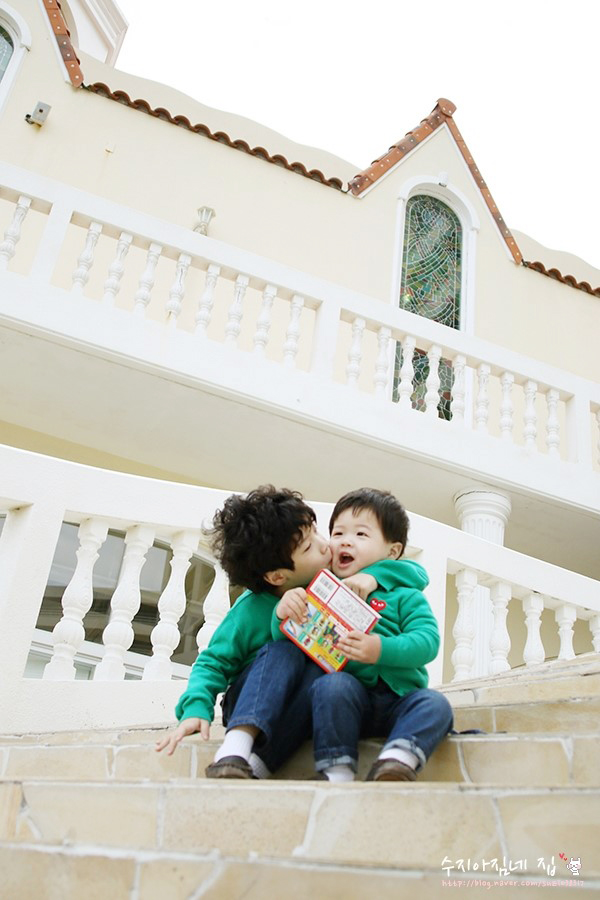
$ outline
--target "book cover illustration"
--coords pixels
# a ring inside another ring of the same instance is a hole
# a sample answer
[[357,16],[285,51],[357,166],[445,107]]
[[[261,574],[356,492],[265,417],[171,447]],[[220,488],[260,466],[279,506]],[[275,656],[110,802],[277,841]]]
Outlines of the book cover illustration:
[[328,570],[323,569],[315,577],[306,589],[308,620],[300,626],[287,617],[280,625],[280,630],[293,641],[322,668],[329,673],[341,670],[346,664],[348,660],[337,647],[341,637],[354,629],[366,633],[370,631],[380,617],[378,613]]

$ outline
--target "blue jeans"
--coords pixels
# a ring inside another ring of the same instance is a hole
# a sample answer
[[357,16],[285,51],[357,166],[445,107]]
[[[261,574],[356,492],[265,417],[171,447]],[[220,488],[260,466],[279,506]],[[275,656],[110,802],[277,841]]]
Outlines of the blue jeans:
[[358,757],[358,742],[361,737],[386,737],[385,749],[403,748],[415,754],[419,761],[417,771],[422,767],[437,745],[452,728],[453,718],[451,706],[444,695],[429,689],[414,690],[401,698],[380,679],[375,688],[368,689],[353,676],[342,671],[330,674],[314,683],[311,690],[312,698],[315,764],[317,772],[337,764],[347,764],[356,772]]
[[290,640],[286,639],[264,645],[253,661],[227,690],[223,700],[223,721],[227,730],[243,725],[256,726],[261,732],[255,740],[253,749],[271,772],[276,771],[311,734],[311,708],[310,689],[316,680],[326,673]]

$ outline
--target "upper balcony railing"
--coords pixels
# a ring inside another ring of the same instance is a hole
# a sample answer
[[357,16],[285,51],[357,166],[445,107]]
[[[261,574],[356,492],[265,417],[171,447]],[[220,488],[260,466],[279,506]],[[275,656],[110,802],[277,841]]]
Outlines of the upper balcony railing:
[[[186,608],[186,577],[193,554],[212,560],[201,529],[223,502],[228,492],[137,477],[79,465],[0,445],[0,514],[7,515],[0,537],[0,656],[3,665],[0,686],[0,733],[168,723],[188,670],[172,662]],[[423,564],[431,578],[426,593],[438,622],[442,638],[439,656],[429,667],[431,685],[471,678],[481,634],[475,627],[475,593],[478,587],[489,589],[489,606],[493,621],[489,643],[489,673],[499,675],[519,666],[535,667],[547,660],[572,658],[580,654],[600,650],[600,582],[491,543],[440,523],[411,514],[411,533],[407,556]],[[151,546],[157,538],[172,549],[170,573],[158,602],[156,622],[151,634],[152,655],[143,657],[130,651],[139,614],[143,569]],[[93,600],[94,568],[110,528],[125,534],[125,549],[100,643],[84,642],[84,635]],[[71,576],[61,596],[61,613],[51,635],[37,627],[64,521],[79,526]],[[219,570],[203,605],[203,624],[196,638],[201,652],[230,607],[226,576]],[[47,648],[47,662],[41,679],[24,677],[28,657]],[[94,673],[91,681],[76,680],[76,664],[83,651]],[[323,534],[331,511],[331,505],[318,503],[314,505]],[[139,680],[124,680],[134,670]]]
[[[600,386],[575,375],[428,320],[238,248],[8,165],[0,176],[0,199],[13,207],[0,249],[0,313],[5,320],[18,319],[76,340],[154,364],[190,359],[191,372],[219,383],[234,366],[231,353],[244,354],[244,382],[236,381],[236,391],[264,392],[266,403],[291,402],[277,388],[278,382],[295,385],[293,408],[344,426],[358,405],[372,413],[362,424],[364,434],[398,443],[412,441],[413,452],[434,456],[463,469],[466,433],[493,438],[487,455],[473,451],[481,474],[487,463],[501,481],[536,487],[535,479],[544,478],[550,494],[563,495],[569,502],[600,509],[599,491],[590,491],[590,476],[600,471]],[[314,381],[331,391],[327,412],[315,401]],[[263,372],[267,361],[281,374],[252,381],[252,372]],[[165,352],[168,342],[186,349],[184,354]],[[404,415],[413,416],[413,429],[399,425]],[[557,478],[554,465],[563,463],[566,477]],[[437,429],[439,440],[431,440],[431,427]],[[427,434],[419,446],[419,432]]]

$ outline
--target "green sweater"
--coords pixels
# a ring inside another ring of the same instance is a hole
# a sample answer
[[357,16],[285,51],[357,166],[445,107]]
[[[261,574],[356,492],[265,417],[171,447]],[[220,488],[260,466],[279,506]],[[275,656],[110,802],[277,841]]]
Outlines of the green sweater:
[[175,712],[179,721],[197,716],[212,723],[217,695],[229,686],[255,657],[260,648],[271,640],[271,622],[275,607],[280,598],[268,592],[258,593],[246,591],[238,599],[215,631],[206,649],[201,652],[192,668],[187,687],[177,703]]

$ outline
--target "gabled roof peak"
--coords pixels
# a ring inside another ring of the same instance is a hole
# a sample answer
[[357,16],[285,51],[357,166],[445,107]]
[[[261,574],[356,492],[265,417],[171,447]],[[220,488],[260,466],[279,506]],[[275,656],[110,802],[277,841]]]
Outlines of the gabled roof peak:
[[453,102],[445,98],[440,98],[431,113],[415,128],[407,134],[369,167],[355,176],[348,184],[349,191],[355,196],[360,196],[417,146],[442,125],[446,124],[475,181],[478,188],[499,229],[502,236],[515,262],[520,265],[523,258],[515,240],[499,211],[484,180],[471,155],[453,118],[456,107]]

